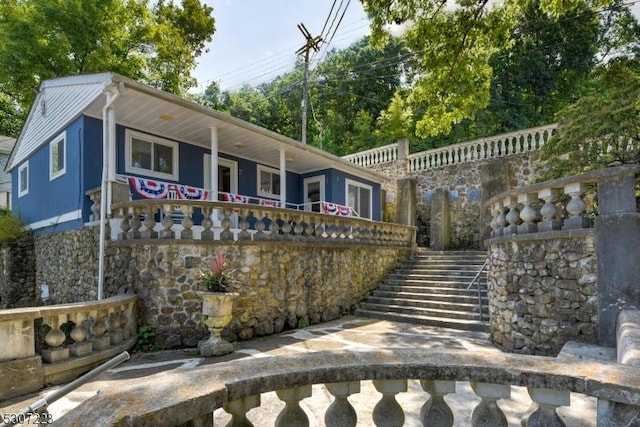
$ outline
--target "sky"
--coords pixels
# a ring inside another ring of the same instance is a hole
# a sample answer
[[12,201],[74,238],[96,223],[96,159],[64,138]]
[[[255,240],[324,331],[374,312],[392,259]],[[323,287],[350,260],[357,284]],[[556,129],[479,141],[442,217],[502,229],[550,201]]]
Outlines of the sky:
[[[216,29],[212,41],[206,46],[210,50],[198,59],[198,65],[194,73],[199,85],[195,92],[202,92],[211,81],[217,81],[222,91],[236,91],[245,84],[254,86],[292,70],[296,59],[296,51],[304,45],[305,39],[296,26],[302,22],[313,37],[320,35],[331,10],[334,0],[204,0],[208,5],[213,7]],[[333,30],[340,17],[337,11],[341,14],[347,4],[346,12],[329,46],[323,44],[319,54],[314,55],[312,66],[325,56],[327,50],[333,48],[344,49],[370,32],[367,17],[359,0],[337,0],[327,26]],[[640,17],[640,1],[627,0],[633,2],[632,9],[636,16]]]
[[[237,90],[244,84],[256,85],[292,70],[296,57],[296,51],[305,44],[305,38],[296,26],[302,22],[313,37],[320,35],[331,9],[334,0],[204,0],[208,5],[213,7],[216,29],[212,41],[207,46],[210,51],[197,59],[199,63],[194,73],[199,83],[198,92],[203,91],[211,80],[217,81],[222,90]],[[329,48],[345,48],[369,33],[368,19],[359,0],[337,0],[331,17],[337,15],[337,8],[341,14],[347,4],[348,8],[334,36]],[[314,58],[316,62],[325,53],[327,46],[323,45],[320,52]],[[331,27],[330,23],[338,24],[339,14],[336,20],[330,19],[327,28]]]

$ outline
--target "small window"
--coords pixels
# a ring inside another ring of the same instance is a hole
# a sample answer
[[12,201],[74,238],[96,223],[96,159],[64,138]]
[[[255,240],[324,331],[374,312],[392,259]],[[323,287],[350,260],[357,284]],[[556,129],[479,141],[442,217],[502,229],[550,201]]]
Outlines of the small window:
[[56,138],[49,144],[50,164],[50,181],[64,174],[66,170],[66,141],[65,132]]
[[29,188],[29,165],[28,160],[18,168],[18,193],[19,197],[21,197],[28,194]]
[[177,181],[178,177],[178,143],[171,141],[134,131],[126,130],[126,171],[130,173],[140,174]]
[[275,169],[260,165],[259,164],[257,168],[258,174],[258,195],[271,198],[280,196],[280,172],[276,169]]
[[371,219],[372,205],[372,187],[368,185],[347,179],[346,182],[347,205],[353,209],[359,217],[364,218]]

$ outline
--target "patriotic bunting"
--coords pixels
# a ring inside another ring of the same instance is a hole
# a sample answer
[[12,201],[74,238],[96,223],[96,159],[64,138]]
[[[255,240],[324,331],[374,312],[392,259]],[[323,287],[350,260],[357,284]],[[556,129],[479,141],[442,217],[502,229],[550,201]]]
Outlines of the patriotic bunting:
[[259,199],[259,204],[262,206],[275,207],[280,208],[282,205],[281,201],[266,199]]
[[224,200],[229,202],[247,204],[249,201],[249,197],[247,196],[231,193],[224,193]]
[[328,202],[321,202],[322,213],[333,215],[340,216],[351,216],[351,209],[350,207]]
[[128,180],[131,187],[139,196],[145,199],[153,199],[174,198],[182,200],[207,200],[209,196],[209,191],[200,188],[148,179],[136,177],[129,177]]

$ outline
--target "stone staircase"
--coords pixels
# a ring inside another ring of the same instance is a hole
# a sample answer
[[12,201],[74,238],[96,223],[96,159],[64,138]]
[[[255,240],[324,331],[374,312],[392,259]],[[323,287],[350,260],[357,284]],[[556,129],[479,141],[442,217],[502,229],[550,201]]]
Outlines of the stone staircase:
[[[489,332],[486,278],[486,270],[481,274],[471,289],[466,289],[486,261],[486,251],[450,251],[442,252],[419,250],[402,265],[389,275],[373,294],[361,303],[355,314],[356,316],[413,323],[446,328],[485,332]],[[478,282],[481,290],[483,321],[481,321],[478,306]]]

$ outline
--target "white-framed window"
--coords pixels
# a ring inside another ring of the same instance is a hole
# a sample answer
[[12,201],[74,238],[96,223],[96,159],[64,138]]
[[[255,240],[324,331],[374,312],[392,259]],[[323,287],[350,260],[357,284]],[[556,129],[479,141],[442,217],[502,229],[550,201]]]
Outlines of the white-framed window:
[[280,171],[276,169],[258,164],[257,167],[257,181],[258,195],[269,198],[279,197],[281,188],[280,181]]
[[64,132],[49,143],[49,156],[50,160],[49,164],[50,168],[50,180],[53,180],[62,175],[66,172],[66,132]]
[[29,162],[25,161],[22,165],[19,166],[18,171],[18,196],[21,197],[27,195],[29,191]]
[[127,173],[140,174],[151,176],[158,178],[177,181],[179,177],[178,168],[178,143],[154,136],[131,130],[126,130],[125,135],[125,149],[126,153],[125,162],[125,169]]
[[353,209],[357,213],[359,217],[364,218],[371,219],[372,207],[372,186],[348,179],[346,179],[345,182],[346,189],[345,190],[347,205]]

